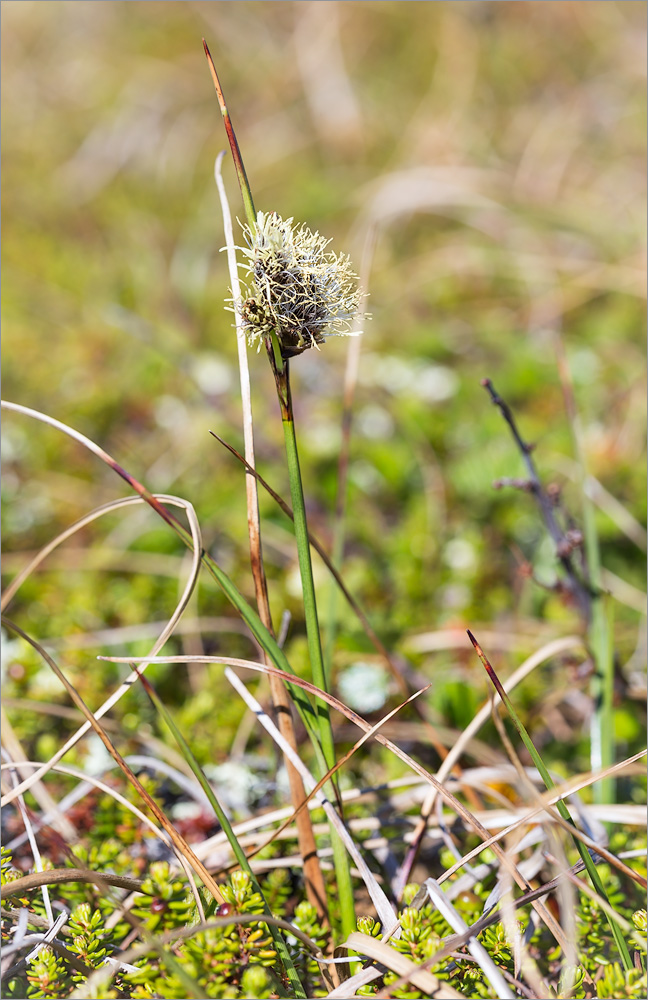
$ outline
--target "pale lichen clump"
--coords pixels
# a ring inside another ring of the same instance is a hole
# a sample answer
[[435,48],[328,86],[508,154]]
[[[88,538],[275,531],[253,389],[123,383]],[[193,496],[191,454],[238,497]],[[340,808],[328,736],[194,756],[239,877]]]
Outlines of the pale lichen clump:
[[248,225],[243,227],[247,246],[240,248],[246,258],[247,288],[239,307],[244,329],[250,344],[260,346],[264,339],[276,334],[283,358],[289,358],[323,342],[326,337],[356,333],[352,326],[362,297],[348,255],[338,255],[326,249],[330,241],[304,226],[296,228],[292,218],[285,220],[276,214],[259,212],[254,230]]

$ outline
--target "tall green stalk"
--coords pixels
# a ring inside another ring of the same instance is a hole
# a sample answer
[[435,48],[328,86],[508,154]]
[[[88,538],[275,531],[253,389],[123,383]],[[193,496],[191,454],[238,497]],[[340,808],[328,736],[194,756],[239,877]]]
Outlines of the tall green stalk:
[[[299,465],[289,380],[288,363],[284,359],[278,338],[273,331],[266,339],[268,354],[275,379],[282,416],[301,578],[307,635],[313,682],[323,690],[328,690],[321,646],[303,490]],[[203,38],[203,45],[218,98],[240,187],[250,234],[256,233],[257,221],[252,194],[238,143],[221,87],[207,44]],[[332,826],[330,830],[341,913],[342,932],[345,937],[356,930],[355,910],[348,855],[335,830]],[[319,699],[316,703],[318,740],[313,740],[315,748],[323,754],[324,766],[320,763],[322,775],[335,765],[335,750],[328,706]],[[337,792],[337,782],[334,778],[330,786]]]
[[[587,467],[585,450],[583,444],[580,416],[577,407],[570,367],[562,336],[557,332],[555,339],[558,368],[577,466],[581,500],[581,511],[588,581],[591,593],[590,612],[587,618],[587,636],[595,667],[591,685],[593,711],[590,729],[591,765],[593,770],[600,770],[613,765],[615,757],[614,715],[613,705],[614,663],[612,612],[611,601],[603,595],[601,583],[601,557],[594,505],[587,493]],[[615,802],[615,779],[606,777],[594,786],[594,800],[604,805]]]
[[[591,617],[588,623],[588,642],[594,658],[595,670],[591,685],[593,711],[590,732],[592,770],[602,770],[615,763],[614,712],[614,654],[613,650],[612,601],[601,591],[600,552],[593,505],[586,493],[585,472],[582,454],[579,454],[581,473],[582,512],[584,537],[589,579],[594,595],[591,604]],[[596,784],[593,791],[595,800],[602,805],[615,802],[615,779],[608,776]]]
[[[291,393],[288,361],[282,360],[277,339],[273,336],[268,353],[275,380],[281,412],[293,510],[295,531],[302,588],[308,648],[313,682],[321,689],[328,692],[328,685],[321,643],[303,487],[300,468]],[[336,875],[336,885],[340,904],[342,933],[345,938],[356,930],[355,910],[348,855],[336,831],[330,828]],[[327,768],[332,768],[335,763],[335,750],[329,708],[325,702],[317,699],[316,706],[319,736]],[[333,778],[331,783],[337,793],[337,779]]]

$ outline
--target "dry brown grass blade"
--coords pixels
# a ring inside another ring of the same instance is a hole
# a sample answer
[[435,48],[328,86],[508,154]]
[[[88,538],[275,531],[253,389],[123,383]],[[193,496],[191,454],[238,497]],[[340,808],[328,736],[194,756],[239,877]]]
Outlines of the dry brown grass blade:
[[3,900],[14,896],[18,896],[44,885],[79,882],[85,882],[103,886],[113,886],[147,894],[143,888],[144,880],[107,873],[98,872],[86,869],[67,868],[65,869],[52,869],[44,871],[31,873],[6,884],[1,889],[0,896]]
[[[343,945],[380,963],[399,975],[404,977],[427,996],[436,1000],[462,1000],[463,995],[452,988],[448,983],[440,981],[428,971],[422,969],[404,955],[383,942],[360,932],[354,932]],[[328,996],[341,997],[345,995],[335,991]]]
[[123,759],[104,730],[71,683],[68,680],[50,655],[35,640],[30,637],[18,626],[3,616],[3,623],[30,644],[49,665],[72,699],[115,761],[169,836],[174,845],[185,858],[215,898],[220,903],[225,901],[217,884],[205,867],[154,800],[141,784],[136,776]]
[[[32,789],[32,793],[43,811],[50,814],[51,818],[49,825],[60,834],[69,842],[73,842],[76,838],[76,832],[75,828],[65,815],[60,812],[58,805],[42,782],[37,782]],[[26,775],[24,770],[21,766],[26,760],[26,755],[2,706],[0,710],[2,739],[2,743],[11,759],[16,771],[23,779]]]
[[[87,775],[78,768],[56,764],[51,767],[52,772],[66,775],[76,778],[80,782],[87,784],[91,788],[95,788],[112,798],[126,809],[134,814],[142,824],[148,826],[154,836],[158,837],[167,848],[171,847],[165,834],[140,810],[131,802],[123,796],[114,788],[91,775]],[[24,760],[23,764],[31,769],[41,767],[38,762]],[[5,763],[0,766],[0,770],[4,770],[16,768],[14,763]]]
[[[385,646],[376,633],[364,612],[346,586],[340,574],[335,567],[324,547],[310,531],[308,535],[310,544],[318,554],[335,580],[347,602],[360,622],[366,635],[383,660],[402,694],[408,696],[412,693],[405,678]],[[290,506],[246,460],[240,452],[213,431],[209,431],[213,437],[244,465],[248,472],[251,473],[287,516],[294,521],[293,511]],[[447,756],[448,751],[432,725],[419,707],[415,705],[415,709],[426,729],[431,743],[442,760]]]
[[[288,758],[285,762],[292,802],[297,820],[299,845],[304,861],[304,875],[308,899],[316,908],[319,918],[330,924],[324,878],[318,861],[316,845],[309,813],[299,808],[305,799],[305,791],[300,775]],[[270,634],[274,635],[262,549],[257,480],[250,471],[245,477],[250,559],[259,616]],[[252,471],[255,467],[253,421],[246,339],[239,310],[235,309],[235,314],[246,464]],[[224,228],[232,296],[237,304],[241,297],[230,209],[222,178],[221,166],[224,153],[216,159],[215,177],[220,199]],[[296,753],[297,743],[291,710],[291,702],[285,686],[280,679],[271,675],[269,681],[272,701],[275,708],[280,732]],[[270,657],[264,653],[264,661],[271,666]]]
[[[594,783],[604,777],[616,774],[626,769],[646,755],[647,751],[643,750],[629,758],[596,774],[589,773],[570,780],[542,794],[543,805],[536,807],[515,820],[515,822],[500,830],[494,836],[465,855],[454,865],[444,873],[438,882],[443,882],[494,842],[504,838],[520,826],[531,822],[547,810],[547,806]],[[578,839],[597,853],[606,861],[617,868],[642,887],[646,889],[646,879],[638,873],[634,871],[600,845],[597,844],[576,827],[569,827],[569,832],[572,837]]]
[[[543,807],[541,795],[530,780],[509,738],[499,711],[501,705],[495,705],[494,699],[491,693],[491,715],[501,740],[517,774],[522,787],[530,793],[532,801]],[[513,908],[511,904],[511,898],[505,891],[501,899],[502,921],[512,942],[511,932],[516,933],[513,917]],[[568,949],[564,955],[564,966],[576,966],[578,958],[575,943],[575,937],[565,930],[564,937]],[[564,826],[569,826],[562,819],[556,811],[547,807],[547,811],[554,819],[558,818]],[[546,905],[538,900],[537,905],[542,908],[542,912],[547,913]],[[526,948],[524,954],[524,960],[526,964],[531,964]],[[509,877],[507,872],[501,872],[502,882]],[[537,971],[533,965],[533,979],[538,979]],[[565,911],[561,908],[560,912],[562,917]],[[573,913],[573,907],[567,911]],[[519,842],[519,834],[516,841]]]
[[[317,791],[316,796],[345,849],[354,862],[372,900],[382,924],[393,932],[396,922],[393,910],[388,899],[364,860],[341,817],[323,792]],[[315,787],[316,781],[298,756],[283,739],[280,732],[235,673],[229,669],[224,672],[228,680],[257,717],[260,723],[272,737],[286,755],[290,757],[295,766],[299,771],[307,787]]]
[[[490,846],[502,864],[509,869],[517,885],[524,891],[528,891],[530,887],[515,865],[510,860],[497,842],[500,837],[491,837],[486,829],[466,807],[451,793],[426,769],[395,744],[380,733],[376,733],[374,738],[393,753],[409,767],[428,781],[470,828],[477,832],[484,844],[475,850],[479,853],[485,845]],[[336,698],[307,681],[295,676],[265,665],[235,658],[206,656],[199,658],[204,662],[216,662],[231,666],[237,666],[263,673],[275,672],[286,681],[325,701],[344,715],[366,732],[371,729],[370,724]],[[561,929],[550,914],[547,926],[563,950],[566,948]],[[171,657],[156,657],[156,662],[186,662],[197,659],[196,657],[175,656]],[[113,662],[137,662],[137,658],[102,657]]]
[[[528,675],[535,668],[551,657],[578,647],[584,647],[582,638],[575,636],[569,636],[549,643],[526,659],[504,684],[505,690],[510,691]],[[480,709],[459,737],[443,761],[437,775],[439,782],[443,782],[450,773],[453,766],[459,758],[469,741],[481,727],[490,714],[490,699]],[[407,861],[411,863],[421,843],[434,807],[438,791],[434,786],[422,804],[420,818],[412,847],[408,853]],[[407,869],[404,863],[403,867],[404,873]]]
[[296,819],[299,812],[307,808],[309,803],[340,768],[355,754],[357,750],[405,706],[429,689],[430,685],[416,692],[409,698],[387,714],[357,741],[317,783],[310,791],[304,800],[292,814],[276,829],[271,834],[268,839],[247,854],[248,859],[252,858],[280,836]]
[[[192,507],[188,502],[169,495],[157,495],[153,498],[157,507],[164,511],[161,501],[185,509],[189,524],[193,545],[191,569],[188,580],[177,606],[152,648],[153,655],[162,647],[173,632],[185,609],[198,577],[201,553],[201,537],[199,524]],[[50,759],[28,778],[2,797],[1,805],[5,805],[30,788],[84,736],[92,727],[86,721]],[[94,714],[95,719],[101,718],[129,689],[140,673],[133,671],[117,689],[100,707]],[[83,444],[113,467],[113,460],[89,439],[66,427],[65,432]],[[9,404],[3,401],[1,406],[21,412],[25,412],[61,429],[63,425],[39,413],[14,404]],[[149,502],[140,497],[130,497],[125,500],[116,502],[116,506],[125,506],[131,503]],[[67,533],[78,529],[81,522],[75,524],[55,540],[60,541]],[[99,509],[99,513],[106,513],[114,507],[110,504]],[[96,511],[86,517],[95,517]],[[140,665],[139,672],[146,668]],[[172,517],[167,513],[167,519]]]

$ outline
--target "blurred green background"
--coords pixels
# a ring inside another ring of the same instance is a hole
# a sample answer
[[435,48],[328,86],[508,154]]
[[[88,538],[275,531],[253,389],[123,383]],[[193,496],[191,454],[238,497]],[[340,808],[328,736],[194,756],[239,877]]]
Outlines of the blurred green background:
[[[580,520],[579,477],[555,359],[561,342],[571,365],[589,472],[603,488],[598,515],[607,585],[614,590],[620,683],[633,687],[642,662],[645,561],[645,405],[646,8],[642,2],[11,2],[2,3],[3,396],[67,422],[94,440],[152,490],[179,494],[194,503],[208,548],[250,598],[244,483],[238,464],[208,435],[211,428],[240,448],[242,440],[235,343],[213,163],[226,141],[200,38],[209,42],[236,128],[257,207],[292,217],[327,236],[361,268],[367,229],[376,229],[351,447],[345,578],[387,643],[436,683],[429,696],[433,717],[451,726],[464,726],[487,693],[481,667],[457,630],[470,626],[504,673],[544,640],[580,629],[576,612],[528,577],[527,562],[546,584],[556,576],[553,550],[529,495],[491,488],[494,478],[525,474],[506,427],[479,383],[487,375],[514,409],[545,482],[558,482],[574,519]],[[187,561],[173,534],[147,510],[136,508],[101,520],[61,547],[20,591],[8,613],[39,640],[48,642],[94,705],[123,671],[94,661],[95,653],[144,653],[175,606]],[[120,480],[81,447],[44,425],[10,413],[3,418],[4,572],[9,580],[39,547],[87,510],[127,492]],[[293,385],[311,527],[330,547],[348,342],[338,339],[293,361]],[[241,710],[228,696],[221,728],[214,731],[214,713],[226,689],[215,670],[208,686],[186,668],[158,667],[152,674],[182,713],[203,756],[225,755]],[[305,659],[296,554],[288,523],[262,496],[265,552],[275,621],[287,607],[294,615],[286,649],[298,667]],[[573,691],[588,692],[588,681],[559,662],[541,672],[526,696],[542,742],[567,740],[588,714]],[[265,355],[250,354],[259,469],[285,496],[288,492],[276,398]],[[249,656],[251,647],[224,598],[206,581],[187,617],[204,619],[176,648]],[[8,695],[66,701],[29,654],[10,647]],[[336,672],[374,658],[356,620],[341,606]],[[12,715],[37,757],[48,751],[50,738],[23,706]],[[642,732],[636,701],[618,714],[620,752],[634,747]],[[133,733],[155,722],[141,693],[133,691],[121,720]],[[223,168],[234,215],[243,215],[229,155]],[[326,571],[317,566],[325,622],[328,608]]]

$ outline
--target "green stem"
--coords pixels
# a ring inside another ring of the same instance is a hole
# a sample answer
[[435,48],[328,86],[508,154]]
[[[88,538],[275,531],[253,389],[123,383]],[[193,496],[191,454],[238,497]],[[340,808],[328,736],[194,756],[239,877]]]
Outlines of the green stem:
[[[302,590],[309,656],[313,683],[328,693],[328,684],[322,651],[310,549],[310,544],[292,404],[288,362],[282,359],[282,367],[277,366],[275,340],[273,336],[268,352],[274,375],[281,412],[289,477]],[[354,898],[347,852],[336,831],[331,827],[331,837],[341,915],[341,930],[345,938],[356,929]],[[320,741],[327,770],[335,765],[335,750],[329,708],[325,702],[316,699],[316,707]],[[337,794],[337,779],[333,778],[331,784]]]
[[[140,674],[140,679],[156,709],[166,723],[209,801],[221,827],[227,837],[233,852],[240,866],[249,876],[254,889],[259,893],[263,901],[264,913],[269,916],[273,916],[262,890],[253,872],[246,855],[241,847],[228,819],[194,755],[171,715],[151,684],[144,676]],[[286,943],[278,928],[271,924],[267,924],[296,997],[305,1000],[306,995]]]
[[[587,622],[587,636],[595,667],[591,685],[593,712],[590,730],[591,762],[592,770],[598,771],[614,763],[615,753],[613,695],[614,671],[613,634],[610,603],[603,597],[601,583],[601,557],[594,505],[587,493],[587,466],[579,412],[577,407],[570,367],[562,337],[558,334],[555,341],[558,367],[578,471],[587,576],[587,581],[592,597],[590,603],[591,609]],[[593,790],[595,800],[601,804],[612,804],[615,800],[615,782],[612,777],[598,781]]]
[[[516,711],[512,702],[492,667],[472,633],[468,630],[468,635],[507,711],[534,763],[547,789],[556,788],[540,755]],[[578,838],[574,837],[574,841],[597,894],[609,904],[609,901],[596,866],[587,848]],[[622,930],[606,910],[607,917],[624,966],[626,970],[632,969],[633,965]],[[573,820],[563,800],[559,798],[555,804],[560,815],[565,821],[574,826]]]
[[[294,422],[290,420],[283,420],[284,435],[294,517],[294,522],[300,572],[301,577],[308,647],[313,682],[323,690],[329,691],[324,665],[321,646],[309,541]],[[335,762],[334,745],[328,704],[317,700],[316,705],[319,722],[320,738],[327,764],[331,767]]]
[[[586,472],[583,463],[583,456],[579,454],[581,477],[582,513],[587,564],[590,584],[595,595],[592,600],[591,618],[588,624],[588,642],[594,658],[595,670],[591,686],[594,708],[590,730],[592,770],[602,770],[614,764],[614,715],[613,704],[614,682],[614,657],[613,653],[612,604],[601,592],[600,552],[593,505],[585,491]],[[601,804],[611,804],[615,798],[615,782],[613,778],[604,778],[593,787],[594,800]]]
[[[228,576],[204,550],[201,554],[201,562],[220,587],[246,623],[254,636],[277,668],[291,674],[295,673],[284,653],[257,614],[247,603]],[[345,938],[356,929],[353,891],[347,853],[335,830],[331,829],[331,837],[342,918],[342,934]],[[309,734],[317,759],[320,774],[324,774],[332,767],[321,744],[318,730],[313,717],[313,707],[301,689],[288,684],[289,690]],[[193,549],[193,540],[182,524],[140,483],[111,459],[109,464],[176,532],[189,548]]]

